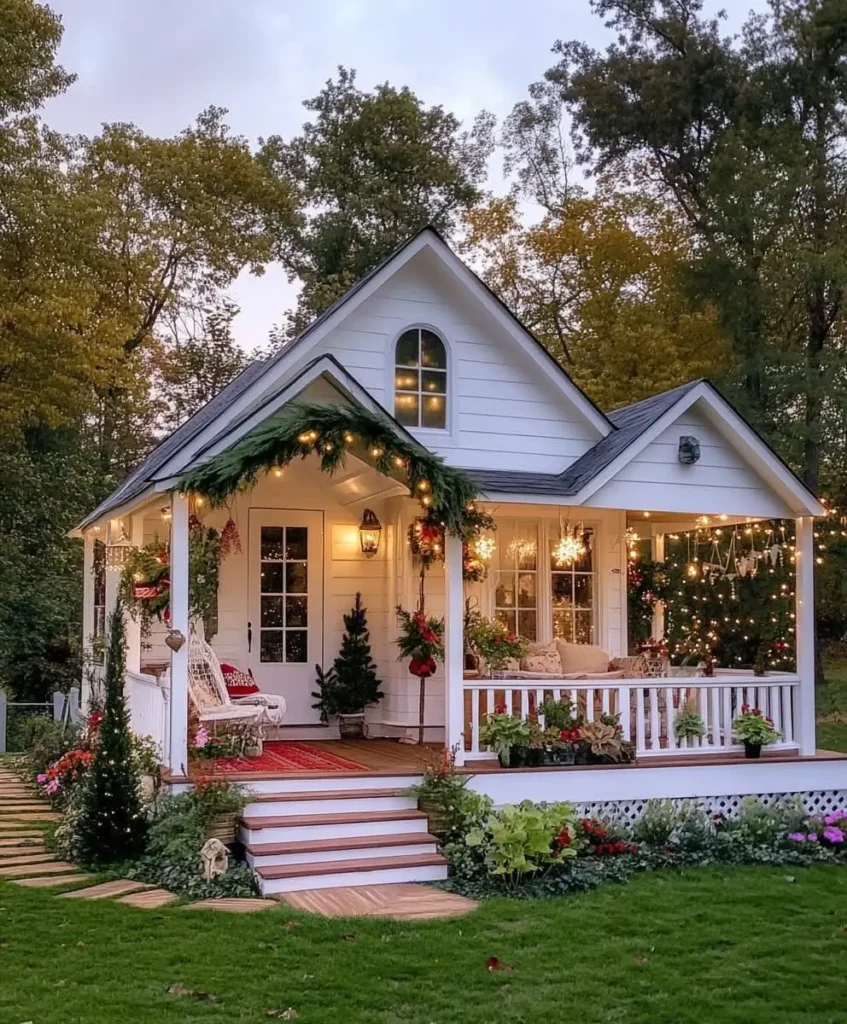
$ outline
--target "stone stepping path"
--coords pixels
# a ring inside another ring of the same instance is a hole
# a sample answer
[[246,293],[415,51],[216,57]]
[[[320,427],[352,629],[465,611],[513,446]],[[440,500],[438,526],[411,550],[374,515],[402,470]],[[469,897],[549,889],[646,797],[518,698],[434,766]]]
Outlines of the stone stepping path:
[[3,857],[0,861],[0,866],[5,867],[11,867],[32,864],[55,862],[56,860],[53,854],[42,850],[40,851],[26,852],[18,851],[15,855]]
[[24,825],[18,827],[6,829],[0,829],[0,842],[12,842],[26,838],[36,838],[43,839],[43,832],[39,830],[29,829]]
[[178,900],[177,895],[165,889],[159,888],[154,888],[121,897],[115,902],[143,909],[157,909]]
[[291,907],[329,917],[367,916],[405,920],[446,918],[464,915],[475,909],[478,903],[468,898],[419,883],[398,883],[367,886],[304,890],[281,894],[281,898]]
[[30,888],[53,888],[89,880],[93,876],[88,873],[78,873],[74,874],[69,874],[46,876],[41,876],[13,879],[11,880],[13,884]]
[[278,906],[277,901],[258,898],[221,898],[219,899],[207,899],[183,906],[187,910],[213,910],[234,913],[246,913],[265,910]]
[[40,848],[44,848],[44,839],[39,835],[23,835],[23,836],[8,838],[0,838],[0,858],[7,856],[14,856],[16,852],[21,852],[26,849]]
[[93,886],[60,894],[58,898],[93,900],[106,899],[143,890],[149,890],[155,887],[149,884],[130,879],[118,879],[97,884]]
[[79,866],[67,862],[59,861],[47,861],[43,862],[25,865],[9,866],[4,863],[0,868],[0,877],[7,878],[23,878],[29,876],[53,874],[57,875],[78,872]]

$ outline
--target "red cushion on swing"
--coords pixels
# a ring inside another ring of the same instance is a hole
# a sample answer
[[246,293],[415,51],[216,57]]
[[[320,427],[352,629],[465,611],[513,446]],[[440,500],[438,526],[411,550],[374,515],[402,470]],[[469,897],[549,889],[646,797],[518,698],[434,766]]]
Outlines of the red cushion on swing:
[[243,672],[236,667],[225,663],[220,665],[225,684],[230,698],[249,696],[261,692],[251,674]]

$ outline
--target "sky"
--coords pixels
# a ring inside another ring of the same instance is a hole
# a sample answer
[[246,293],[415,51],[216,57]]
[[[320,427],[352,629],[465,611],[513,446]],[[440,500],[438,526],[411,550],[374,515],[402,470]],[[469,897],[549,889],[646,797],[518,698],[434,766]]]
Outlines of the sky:
[[[600,47],[610,38],[599,19],[590,13],[589,0],[50,0],[50,6],[63,17],[65,32],[59,60],[79,77],[69,91],[49,103],[44,118],[55,130],[94,135],[104,122],[132,121],[149,134],[175,135],[209,104],[228,108],[231,128],[252,141],[275,133],[287,138],[297,134],[307,115],[301,101],[315,95],[340,63],[357,70],[359,86],[367,89],[380,82],[409,86],[426,104],[442,104],[469,124],[482,108],[502,119],[554,62],[551,48],[557,38],[576,38]],[[276,265],[258,279],[244,273],[230,291],[242,311],[234,326],[239,342],[248,348],[266,344],[269,329],[293,303],[297,288]],[[764,0],[723,0],[733,12],[727,26],[736,28],[749,8],[764,8]],[[492,160],[490,186],[502,187],[499,157]]]

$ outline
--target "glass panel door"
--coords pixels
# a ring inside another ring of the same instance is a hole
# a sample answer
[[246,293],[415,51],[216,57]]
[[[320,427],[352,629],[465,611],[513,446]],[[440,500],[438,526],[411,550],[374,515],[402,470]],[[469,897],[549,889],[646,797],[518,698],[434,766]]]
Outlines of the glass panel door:
[[307,660],[308,599],[308,527],[262,526],[260,538],[260,660],[264,663],[303,663]]

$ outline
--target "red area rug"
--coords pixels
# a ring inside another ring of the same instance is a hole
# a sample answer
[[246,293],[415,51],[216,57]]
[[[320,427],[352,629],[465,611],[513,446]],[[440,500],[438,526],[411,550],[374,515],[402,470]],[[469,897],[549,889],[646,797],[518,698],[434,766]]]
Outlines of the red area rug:
[[264,751],[261,756],[249,758],[220,758],[215,760],[215,771],[231,773],[316,771],[359,771],[363,769],[361,765],[304,742],[271,741],[264,744]]

